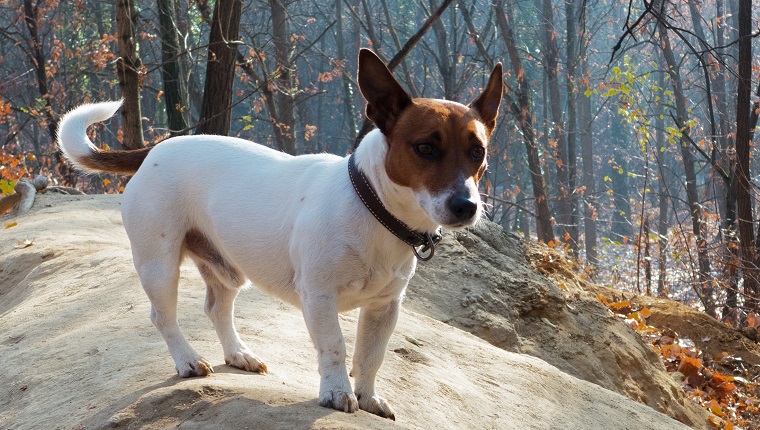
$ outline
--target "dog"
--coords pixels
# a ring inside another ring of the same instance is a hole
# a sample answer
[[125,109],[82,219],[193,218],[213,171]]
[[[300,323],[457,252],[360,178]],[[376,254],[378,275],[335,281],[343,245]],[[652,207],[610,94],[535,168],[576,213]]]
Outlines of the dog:
[[[178,269],[185,256],[194,260],[206,285],[205,312],[215,327],[228,365],[252,372],[266,373],[268,366],[240,339],[233,322],[233,306],[239,291],[250,283],[301,309],[318,357],[320,380],[319,405],[351,413],[358,409],[396,420],[391,404],[375,393],[375,378],[397,321],[405,289],[420,259],[432,257],[438,228],[461,229],[474,224],[484,212],[476,184],[487,169],[488,141],[495,126],[502,95],[502,66],[496,65],[483,92],[468,106],[451,101],[410,97],[375,53],[362,49],[358,61],[358,85],[367,102],[366,115],[378,128],[368,133],[350,157],[322,154],[292,156],[237,138],[208,135],[172,137],[155,146],[132,151],[102,151],[87,138],[87,126],[113,117],[122,102],[86,103],[63,116],[58,131],[58,144],[66,158],[80,170],[113,172],[133,175],[122,195],[122,220],[131,244],[135,269],[152,306],[150,317],[166,343],[180,377],[207,376],[213,367],[190,346],[177,323]],[[352,370],[355,384],[353,390],[346,367],[346,350],[337,313],[361,307]]]

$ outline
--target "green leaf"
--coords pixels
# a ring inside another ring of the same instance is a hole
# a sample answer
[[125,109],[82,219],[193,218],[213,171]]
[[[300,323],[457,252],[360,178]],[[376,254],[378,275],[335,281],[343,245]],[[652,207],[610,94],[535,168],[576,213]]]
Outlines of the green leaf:
[[14,192],[15,182],[13,182],[6,180],[0,180],[0,195],[4,196],[14,194]]

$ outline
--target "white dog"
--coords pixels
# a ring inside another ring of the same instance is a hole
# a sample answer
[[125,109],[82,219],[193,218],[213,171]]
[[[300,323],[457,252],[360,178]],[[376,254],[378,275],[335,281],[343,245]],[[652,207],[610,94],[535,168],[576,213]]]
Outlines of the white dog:
[[[266,373],[266,366],[241,340],[233,324],[233,302],[247,279],[267,292],[302,309],[306,324],[318,354],[320,381],[319,405],[349,412],[360,409],[395,420],[394,413],[387,401],[375,393],[374,381],[397,320],[403,293],[415,270],[417,257],[430,258],[439,226],[456,229],[474,224],[483,212],[476,184],[486,169],[487,142],[494,127],[502,92],[502,68],[497,64],[483,93],[468,106],[449,101],[410,98],[378,57],[369,50],[360,51],[358,81],[367,104],[366,114],[380,129],[369,132],[351,158],[325,154],[294,157],[238,138],[204,135],[169,138],[155,147],[132,151],[101,151],[87,138],[86,127],[113,116],[121,102],[84,105],[68,113],[60,122],[59,147],[73,164],[85,170],[134,174],[123,194],[122,219],[131,243],[135,267],[152,305],[151,319],[165,340],[181,377],[206,376],[214,370],[187,342],[176,320],[179,266],[185,256],[194,260],[207,286],[205,309],[221,341],[226,364],[249,371]],[[354,390],[346,370],[346,351],[337,313],[361,307],[353,364]]]

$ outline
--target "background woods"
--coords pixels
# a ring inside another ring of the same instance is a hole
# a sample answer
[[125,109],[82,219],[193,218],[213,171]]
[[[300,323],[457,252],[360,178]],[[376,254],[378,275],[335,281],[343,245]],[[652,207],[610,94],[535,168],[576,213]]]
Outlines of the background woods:
[[585,274],[609,285],[680,299],[736,324],[758,324],[760,236],[756,213],[758,161],[752,142],[759,111],[758,61],[753,61],[760,12],[747,0],[710,0],[631,2],[604,0],[337,0],[328,2],[281,0],[76,0],[27,0],[0,3],[0,191],[8,195],[20,177],[43,174],[58,182],[94,192],[120,192],[125,178],[73,175],[62,162],[53,143],[58,117],[79,103],[125,98],[120,117],[96,129],[98,144],[112,149],[135,148],[183,133],[218,133],[242,137],[293,154],[326,151],[345,155],[364,130],[363,102],[355,83],[357,49],[369,46],[391,64],[400,82],[415,96],[446,98],[469,103],[483,86],[494,63],[505,63],[505,100],[489,153],[490,167],[481,188],[490,206],[488,217],[510,231],[565,248]]

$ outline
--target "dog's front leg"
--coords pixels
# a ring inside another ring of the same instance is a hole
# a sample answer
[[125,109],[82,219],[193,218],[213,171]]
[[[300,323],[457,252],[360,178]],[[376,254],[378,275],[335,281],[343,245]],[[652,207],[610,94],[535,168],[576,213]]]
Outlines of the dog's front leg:
[[371,307],[366,306],[361,309],[359,319],[355,352],[353,359],[353,367],[351,373],[355,380],[355,391],[360,409],[395,421],[395,415],[389,403],[383,398],[375,394],[375,377],[384,357],[390,337],[395,327],[399,315],[401,299],[397,297],[389,303],[381,306]]
[[320,293],[302,294],[301,299],[305,321],[312,340],[317,350],[319,371],[321,377],[320,386],[319,404],[324,407],[328,407],[351,413],[358,409],[358,403],[356,397],[352,391],[345,364],[346,352],[345,344],[339,323],[337,301],[336,296],[329,294]]

